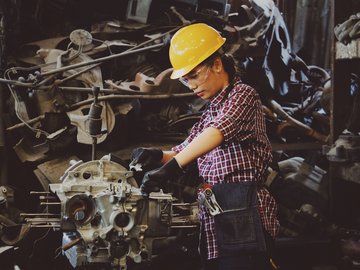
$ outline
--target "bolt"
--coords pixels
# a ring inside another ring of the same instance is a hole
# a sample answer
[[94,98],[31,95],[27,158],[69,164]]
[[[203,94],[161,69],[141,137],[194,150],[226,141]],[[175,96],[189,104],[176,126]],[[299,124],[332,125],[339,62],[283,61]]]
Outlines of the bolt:
[[84,219],[85,217],[85,212],[82,210],[80,210],[76,212],[74,216],[75,220],[80,221]]

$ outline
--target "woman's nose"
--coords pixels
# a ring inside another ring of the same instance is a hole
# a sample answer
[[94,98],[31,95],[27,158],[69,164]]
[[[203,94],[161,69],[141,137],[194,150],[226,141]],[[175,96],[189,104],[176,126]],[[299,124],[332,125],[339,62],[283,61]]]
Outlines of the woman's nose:
[[197,89],[198,87],[195,83],[189,82],[188,85],[189,83],[189,88],[193,91]]

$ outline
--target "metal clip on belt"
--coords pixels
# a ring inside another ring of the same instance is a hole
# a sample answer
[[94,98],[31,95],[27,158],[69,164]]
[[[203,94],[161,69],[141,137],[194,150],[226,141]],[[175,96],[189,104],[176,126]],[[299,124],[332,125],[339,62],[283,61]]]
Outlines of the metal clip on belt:
[[210,215],[214,216],[219,214],[223,212],[222,208],[220,206],[217,202],[215,196],[210,188],[205,188],[199,195],[200,203],[204,205],[209,211]]

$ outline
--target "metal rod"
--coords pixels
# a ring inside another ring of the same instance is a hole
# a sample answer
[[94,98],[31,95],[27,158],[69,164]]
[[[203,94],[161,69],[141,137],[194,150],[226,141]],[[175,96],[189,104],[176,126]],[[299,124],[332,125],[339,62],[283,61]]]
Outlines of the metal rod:
[[11,80],[0,78],[0,83],[15,84],[19,86],[28,87],[30,87],[34,85],[31,83],[25,83],[15,80]]
[[[165,94],[158,93],[144,92],[132,90],[128,90],[127,88],[121,89],[120,85],[116,90],[107,88],[102,88],[100,89],[100,93],[118,94],[120,96],[126,98],[134,98],[135,95],[137,99],[138,98],[148,98],[147,96],[153,97],[157,98],[156,97],[160,96],[161,99]],[[58,89],[65,91],[74,91],[92,93],[92,88],[78,87],[67,87],[59,86]],[[189,92],[185,93],[176,93],[170,94],[174,97],[194,96],[196,95],[192,92]],[[128,93],[130,95],[124,95],[120,92]],[[100,101],[100,98],[104,96],[100,96],[99,99]]]
[[57,197],[51,196],[40,196],[39,199],[42,200],[50,200],[57,199]]
[[30,191],[31,196],[32,195],[43,194],[50,194],[50,192],[44,191]]
[[131,51],[139,47],[141,47],[156,40],[161,38],[173,32],[174,32],[183,27],[183,25],[179,26],[178,26],[164,33],[159,36],[157,36],[157,37],[146,41],[127,50],[130,51]]
[[[27,125],[28,123],[29,125],[39,121],[45,118],[45,115],[40,115],[40,116],[33,118],[30,120],[26,121]],[[16,124],[10,127],[6,128],[7,131],[9,131],[25,126],[25,124],[23,123],[18,123],[20,124]],[[31,192],[30,194],[32,194]]]
[[197,225],[181,225],[177,226],[171,226],[171,228],[196,228],[199,226]]
[[61,219],[57,218],[25,218],[25,221],[32,222],[32,223],[37,222],[46,222],[44,223],[51,222],[61,222]]
[[60,216],[60,214],[46,213],[20,213],[20,216],[23,217],[41,216]]
[[38,225],[30,224],[30,227],[33,228],[60,228],[61,226],[56,224],[52,225],[48,224],[50,225]]
[[153,45],[147,47],[124,52],[104,57],[89,61],[71,65],[56,69],[51,71],[45,72],[40,75],[45,76],[54,74],[73,69],[89,65],[101,63],[110,60],[123,56],[125,56],[145,51],[159,48],[164,46],[164,43],[161,43]]
[[95,136],[93,137],[92,138],[92,160],[95,160],[96,153],[97,139]]
[[40,205],[61,205],[61,203],[59,202],[40,202]]
[[69,249],[79,243],[82,239],[83,238],[76,238],[76,239],[68,243],[62,247],[63,251],[65,251]]

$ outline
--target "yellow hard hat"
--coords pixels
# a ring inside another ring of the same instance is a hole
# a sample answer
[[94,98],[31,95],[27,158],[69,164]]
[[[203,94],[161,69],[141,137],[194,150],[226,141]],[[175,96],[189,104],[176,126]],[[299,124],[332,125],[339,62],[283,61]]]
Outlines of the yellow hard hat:
[[222,37],[215,29],[204,23],[198,23],[186,26],[177,31],[172,38],[170,44],[169,55],[170,61],[174,69],[170,77],[172,79],[176,79],[185,75],[219,49],[224,44],[226,39]]

